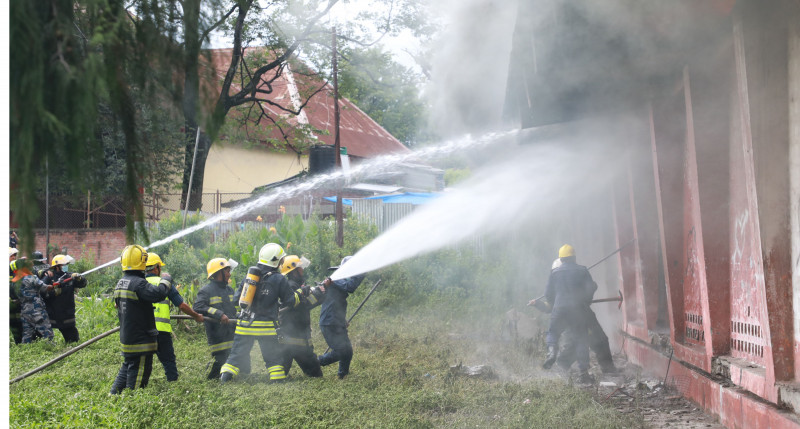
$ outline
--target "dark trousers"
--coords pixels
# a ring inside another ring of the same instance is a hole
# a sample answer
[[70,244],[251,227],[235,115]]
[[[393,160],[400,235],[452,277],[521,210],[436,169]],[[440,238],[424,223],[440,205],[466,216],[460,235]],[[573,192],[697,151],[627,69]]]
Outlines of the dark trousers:
[[586,313],[587,329],[587,341],[582,345],[578,343],[570,331],[566,331],[563,345],[557,363],[563,367],[568,368],[581,353],[585,353],[588,359],[588,351],[585,352],[579,351],[578,347],[588,347],[594,353],[601,368],[606,369],[613,367],[614,365],[608,338],[598,321],[594,312],[590,310]]
[[331,351],[319,356],[319,362],[322,367],[339,361],[338,375],[342,377],[349,374],[349,369],[353,354],[352,345],[348,336],[347,328],[342,326],[328,325],[320,325],[321,331]]
[[22,330],[23,332],[22,324],[22,320],[19,318],[10,318],[10,330],[15,344],[20,344],[22,341]]
[[156,354],[164,369],[167,381],[175,381],[178,379],[179,375],[176,364],[176,357],[173,345],[173,340],[171,334],[172,333],[159,331],[157,338],[157,343],[158,345]]
[[111,394],[117,394],[122,392],[125,388],[132,389],[139,387],[144,388],[148,383],[152,369],[153,353],[147,353],[130,356],[125,356],[124,361],[116,378],[113,383],[111,390]]
[[77,327],[74,325],[57,325],[53,326],[60,331],[64,339],[66,344],[72,343],[79,342],[79,333]]
[[585,307],[576,306],[574,307],[555,307],[551,313],[550,324],[547,335],[547,346],[558,348],[558,344],[561,334],[568,329],[577,346],[576,351],[579,368],[583,371],[589,369],[589,357],[587,343],[587,312],[591,312]]
[[284,355],[283,366],[287,374],[289,373],[293,360],[297,361],[298,365],[307,376],[314,377],[322,377],[323,375],[320,364],[314,351],[313,346],[287,345],[284,345]]
[[250,353],[255,341],[258,341],[263,359],[270,376],[270,380],[275,381],[285,379],[286,375],[282,365],[282,348],[279,342],[276,334],[270,335],[261,335],[257,336],[236,334],[234,337],[234,342],[229,355],[220,372],[228,372],[235,376],[242,374],[250,373]]

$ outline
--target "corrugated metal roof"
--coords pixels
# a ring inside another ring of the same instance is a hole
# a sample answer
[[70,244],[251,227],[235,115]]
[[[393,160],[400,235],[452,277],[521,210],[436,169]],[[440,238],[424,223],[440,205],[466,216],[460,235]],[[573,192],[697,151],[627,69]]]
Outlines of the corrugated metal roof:
[[[350,101],[340,97],[340,144],[346,147],[349,155],[364,158],[370,158],[390,153],[406,152],[410,150]],[[329,135],[317,134],[317,138],[322,142],[330,145],[334,144],[334,113],[333,88],[326,84],[324,88],[312,97],[303,110],[305,116],[299,122],[307,122],[315,128],[328,131]],[[293,94],[306,92],[311,88],[319,88],[324,82],[317,78],[298,73],[290,74],[284,73],[271,83],[272,90],[269,94],[259,93],[256,97],[268,100],[290,109],[297,110],[298,99],[291,100]],[[218,79],[223,79],[232,55],[232,49],[213,49],[208,51]],[[297,124],[298,118],[274,106],[263,103],[264,107],[273,115],[286,117],[290,123]],[[256,49],[248,49],[245,54],[256,53]],[[259,89],[268,89],[267,84],[263,83]],[[234,84],[232,90],[237,91],[241,88]],[[271,125],[266,120],[262,120],[264,126]],[[297,86],[292,88],[292,82]],[[219,85],[217,81],[212,85]]]

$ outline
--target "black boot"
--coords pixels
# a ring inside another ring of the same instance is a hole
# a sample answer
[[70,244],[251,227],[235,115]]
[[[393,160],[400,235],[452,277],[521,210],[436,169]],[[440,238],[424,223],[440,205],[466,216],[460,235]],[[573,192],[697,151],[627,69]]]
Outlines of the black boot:
[[220,376],[220,371],[222,366],[223,365],[217,362],[215,362],[211,365],[211,369],[207,377],[209,380],[213,380],[219,378]]
[[552,366],[556,361],[558,354],[557,348],[553,346],[549,346],[548,349],[548,353],[546,358],[542,366],[545,369],[550,369]]
[[594,377],[586,370],[582,370],[580,375],[578,379],[578,382],[582,384],[593,384],[595,381]]
[[221,374],[220,378],[220,382],[223,383],[227,382],[231,380],[232,380],[233,376],[230,372],[225,372]]

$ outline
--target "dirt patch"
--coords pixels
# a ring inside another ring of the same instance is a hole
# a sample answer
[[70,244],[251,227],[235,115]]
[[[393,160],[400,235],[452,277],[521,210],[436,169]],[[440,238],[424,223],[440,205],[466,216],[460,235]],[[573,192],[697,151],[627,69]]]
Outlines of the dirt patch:
[[[595,366],[591,371],[595,378],[595,383],[590,385],[577,385],[591,392],[597,402],[612,406],[621,413],[632,415],[642,423],[642,427],[655,428],[687,429],[706,428],[720,429],[725,428],[715,417],[705,413],[699,406],[681,396],[674,386],[666,386],[658,379],[642,375],[638,368],[620,359],[614,360],[621,373],[612,375],[599,372],[599,367]],[[577,373],[574,369],[567,373],[560,369],[560,376],[577,381]]]

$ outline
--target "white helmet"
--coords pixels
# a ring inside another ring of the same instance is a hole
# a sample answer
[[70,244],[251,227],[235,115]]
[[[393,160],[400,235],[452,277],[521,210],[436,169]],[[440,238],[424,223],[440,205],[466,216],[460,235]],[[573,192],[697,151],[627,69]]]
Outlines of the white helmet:
[[560,258],[556,258],[552,264],[551,269],[552,270],[554,270],[562,265],[562,262]]
[[268,243],[261,248],[259,254],[259,263],[266,265],[273,268],[277,267],[280,261],[285,255],[284,249],[280,245],[276,243]]

